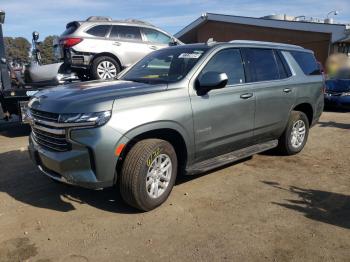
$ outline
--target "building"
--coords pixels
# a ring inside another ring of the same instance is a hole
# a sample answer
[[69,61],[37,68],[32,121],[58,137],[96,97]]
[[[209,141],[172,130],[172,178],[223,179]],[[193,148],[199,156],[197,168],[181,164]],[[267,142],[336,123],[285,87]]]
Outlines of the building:
[[299,45],[314,51],[317,59],[324,64],[328,56],[332,53],[342,52],[350,55],[350,29],[349,25],[339,24],[334,24],[332,19],[326,19],[322,21],[318,19],[300,20],[301,17],[294,17],[283,15],[274,15],[258,18],[206,13],[184,28],[175,35],[177,38],[186,43],[206,42],[210,37],[216,41],[245,40],[252,40],[278,42]]

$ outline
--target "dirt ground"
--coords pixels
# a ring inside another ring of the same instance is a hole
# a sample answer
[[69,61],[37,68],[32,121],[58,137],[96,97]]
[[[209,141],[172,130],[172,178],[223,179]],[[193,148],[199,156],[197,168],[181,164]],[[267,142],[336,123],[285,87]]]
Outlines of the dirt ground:
[[297,156],[285,157],[262,154],[204,175],[179,179],[167,202],[156,210],[146,213],[141,213],[124,205],[115,190],[91,191],[55,183],[39,173],[29,160],[26,149],[29,130],[24,128],[11,132],[2,132],[0,138],[0,261],[194,261],[350,261],[350,113],[325,112],[316,127],[311,130],[309,140],[303,152]]

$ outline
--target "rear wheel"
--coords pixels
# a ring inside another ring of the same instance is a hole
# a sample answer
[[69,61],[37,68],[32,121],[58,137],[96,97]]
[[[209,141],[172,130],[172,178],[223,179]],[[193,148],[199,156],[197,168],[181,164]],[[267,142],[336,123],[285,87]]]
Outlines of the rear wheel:
[[128,153],[122,166],[120,182],[120,191],[123,199],[130,205],[144,211],[148,211],[153,209],[165,202],[169,195],[174,185],[177,173],[177,158],[176,153],[172,145],[166,141],[158,139],[145,139],[135,144]]
[[117,74],[121,71],[120,67],[117,61],[114,59],[108,56],[101,56],[93,60],[91,70],[91,74],[93,78],[94,79],[99,80],[97,79],[101,79],[103,80],[116,78]]
[[278,149],[282,154],[287,155],[293,155],[299,153],[304,147],[306,143],[308,137],[309,129],[309,122],[307,117],[304,112],[296,111],[292,111],[286,128],[282,135],[279,139]]

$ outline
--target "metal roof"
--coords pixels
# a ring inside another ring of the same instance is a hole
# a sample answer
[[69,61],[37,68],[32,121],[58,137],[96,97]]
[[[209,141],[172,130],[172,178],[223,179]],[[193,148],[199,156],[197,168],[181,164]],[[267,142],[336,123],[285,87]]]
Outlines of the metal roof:
[[331,34],[331,41],[334,43],[345,37],[346,25],[342,24],[330,24],[310,22],[300,21],[276,20],[272,19],[248,17],[229,15],[209,13],[205,13],[197,19],[174,35],[179,38],[188,32],[194,29],[203,23],[207,21],[214,21],[240,24],[257,26],[262,27],[266,27],[283,29],[305,31],[314,32],[327,33]]

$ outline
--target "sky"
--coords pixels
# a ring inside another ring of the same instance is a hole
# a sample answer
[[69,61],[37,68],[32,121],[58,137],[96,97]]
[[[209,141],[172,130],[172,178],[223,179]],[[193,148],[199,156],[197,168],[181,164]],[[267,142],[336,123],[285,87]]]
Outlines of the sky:
[[292,1],[270,0],[263,1],[251,0],[175,0],[168,1],[164,0],[129,0],[125,1],[113,0],[0,0],[0,10],[6,11],[6,18],[4,28],[4,36],[23,36],[31,40],[31,34],[34,30],[40,32],[40,38],[42,41],[46,35],[59,35],[64,31],[66,23],[76,20],[84,20],[91,15],[108,16],[114,19],[124,19],[131,18],[145,20],[169,32],[174,34],[206,12],[244,16],[260,17],[271,14],[285,14],[297,16],[303,15],[310,17],[325,18],[328,12],[335,10],[339,11],[338,15],[333,17],[336,22],[350,24],[350,0],[330,0],[326,1],[318,0],[296,0]]

